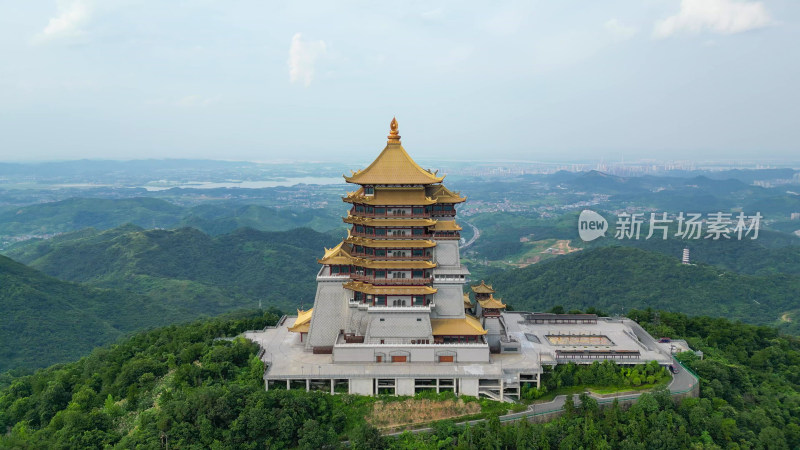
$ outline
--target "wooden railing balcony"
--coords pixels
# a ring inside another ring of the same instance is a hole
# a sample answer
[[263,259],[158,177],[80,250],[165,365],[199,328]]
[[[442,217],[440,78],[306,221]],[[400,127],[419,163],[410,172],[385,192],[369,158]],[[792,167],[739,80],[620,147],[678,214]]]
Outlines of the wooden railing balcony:
[[430,218],[432,214],[428,213],[409,213],[401,214],[386,212],[388,213],[369,213],[365,211],[358,212],[354,208],[350,208],[349,215],[357,217],[376,218]]
[[373,276],[369,276],[356,274],[350,274],[353,280],[365,282],[376,285],[424,285],[432,283],[432,277],[416,278],[377,278]]
[[382,235],[370,234],[363,232],[359,232],[352,228],[351,235],[354,236],[364,237],[372,239],[390,239],[394,240],[401,239],[425,239],[433,237],[433,233],[413,234],[410,233],[405,235]]
[[425,255],[418,255],[414,256],[410,255],[404,256],[397,256],[385,255],[381,256],[362,253],[352,253],[352,256],[357,257],[365,258],[373,260],[390,261],[401,261],[405,260],[410,261],[429,260],[433,257],[431,254]]

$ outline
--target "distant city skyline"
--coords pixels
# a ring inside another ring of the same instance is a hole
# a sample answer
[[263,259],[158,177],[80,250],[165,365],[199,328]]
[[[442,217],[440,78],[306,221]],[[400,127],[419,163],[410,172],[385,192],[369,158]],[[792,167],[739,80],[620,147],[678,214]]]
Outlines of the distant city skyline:
[[383,147],[390,119],[396,115],[405,147],[417,160],[535,161],[570,164],[645,160],[783,163],[798,160],[800,88],[800,59],[792,43],[800,39],[800,4],[789,0],[647,0],[643,2],[401,2],[393,3],[275,2],[194,0],[170,3],[147,0],[59,0],[0,5],[0,161],[41,161],[91,159],[185,158],[254,161],[370,161]]

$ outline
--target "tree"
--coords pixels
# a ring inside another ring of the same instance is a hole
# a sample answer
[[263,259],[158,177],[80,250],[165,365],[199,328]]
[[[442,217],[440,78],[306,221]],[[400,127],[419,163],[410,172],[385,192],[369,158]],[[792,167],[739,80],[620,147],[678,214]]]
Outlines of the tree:
[[310,419],[305,421],[302,428],[299,433],[298,445],[300,449],[307,450],[314,450],[326,448],[334,448],[338,447],[338,442],[335,433],[331,427],[327,425],[322,425],[316,420]]
[[575,414],[576,408],[572,394],[568,394],[566,398],[564,406],[565,413],[567,418],[572,418]]
[[354,428],[349,437],[351,446],[355,450],[378,450],[387,448],[386,443],[378,430],[374,427],[367,423],[364,423]]

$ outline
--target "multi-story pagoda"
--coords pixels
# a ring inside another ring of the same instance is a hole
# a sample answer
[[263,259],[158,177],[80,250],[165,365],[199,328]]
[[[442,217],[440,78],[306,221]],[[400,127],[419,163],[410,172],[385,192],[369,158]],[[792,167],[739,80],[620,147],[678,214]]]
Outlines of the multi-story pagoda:
[[468,272],[460,263],[459,252],[460,227],[455,223],[456,206],[466,199],[442,185],[443,177],[416,164],[401,146],[396,120],[392,120],[388,144],[371,165],[344,178],[359,188],[342,199],[352,206],[343,221],[351,225],[347,237],[334,248],[325,250],[317,277],[317,290],[313,308],[282,319],[277,326],[245,333],[247,337],[261,346],[260,356],[266,365],[264,379],[266,388],[304,389],[367,395],[384,394],[411,395],[427,391],[448,392],[507,401],[520,396],[522,383],[539,383],[543,366],[571,362],[589,364],[605,358],[630,365],[655,359],[666,365],[672,361],[668,351],[659,350],[650,336],[626,320],[575,320],[574,315],[541,318],[542,314],[510,311],[484,282],[472,287],[474,302],[463,292]]
[[[371,165],[344,178],[359,188],[342,199],[352,205],[343,221],[351,226],[347,237],[336,247],[326,250],[319,263],[323,265],[317,277],[318,287],[305,345],[315,353],[330,353],[349,360],[408,362],[424,358],[430,361],[454,361],[454,352],[412,352],[407,346],[458,343],[484,344],[486,331],[476,318],[465,313],[463,286],[469,272],[460,262],[458,245],[461,227],[455,223],[456,205],[467,199],[441,185],[444,177],[415,163],[401,145],[397,121],[393,118],[387,145]],[[349,344],[369,345],[372,351],[348,351]],[[483,360],[488,359],[488,354],[479,356]]]

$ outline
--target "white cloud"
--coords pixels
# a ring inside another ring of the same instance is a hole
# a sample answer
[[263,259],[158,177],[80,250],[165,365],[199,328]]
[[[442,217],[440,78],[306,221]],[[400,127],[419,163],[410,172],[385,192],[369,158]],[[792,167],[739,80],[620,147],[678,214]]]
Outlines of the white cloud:
[[604,28],[610,33],[619,38],[623,39],[627,39],[632,37],[637,34],[638,31],[635,27],[626,25],[614,18],[612,18],[604,23]]
[[92,0],[58,0],[58,15],[51,18],[45,28],[33,39],[37,42],[42,42],[55,39],[78,36],[84,31],[80,28],[89,21],[93,12],[93,4]]
[[771,19],[763,3],[759,1],[755,2],[731,0],[682,0],[678,14],[669,17],[656,23],[652,35],[657,38],[666,38],[680,32],[697,33],[705,31],[721,34],[733,34],[764,27],[771,23]]
[[309,86],[314,77],[316,61],[327,53],[327,49],[326,43],[322,40],[314,41],[305,40],[301,33],[297,33],[293,36],[289,52],[289,60],[288,58],[289,74],[291,83],[302,82],[306,87]]

